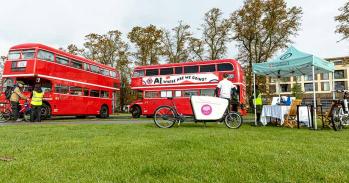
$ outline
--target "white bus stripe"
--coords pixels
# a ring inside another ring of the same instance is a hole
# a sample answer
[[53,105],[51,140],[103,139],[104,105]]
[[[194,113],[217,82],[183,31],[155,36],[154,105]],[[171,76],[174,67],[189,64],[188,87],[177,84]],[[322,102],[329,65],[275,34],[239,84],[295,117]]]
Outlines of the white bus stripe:
[[[114,90],[119,90],[121,89],[110,87],[104,86],[90,83],[77,81],[67,79],[56,77],[45,75],[38,74],[39,77],[42,77],[51,79],[55,79],[65,81],[76,83],[88,85],[93,86],[104,88],[106,88]],[[19,77],[30,76],[34,76],[34,74],[17,74],[15,75],[4,75],[1,77]]]

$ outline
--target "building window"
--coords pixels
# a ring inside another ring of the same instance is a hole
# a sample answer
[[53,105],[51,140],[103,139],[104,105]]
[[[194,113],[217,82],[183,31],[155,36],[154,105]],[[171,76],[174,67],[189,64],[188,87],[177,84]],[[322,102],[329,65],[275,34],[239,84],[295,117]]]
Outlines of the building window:
[[41,50],[39,50],[37,58],[38,57],[40,59],[48,61],[54,61],[54,55],[53,53]]
[[321,73],[321,80],[329,80],[329,74],[327,73]]
[[279,80],[282,82],[290,82],[291,81],[290,77],[284,77]]
[[145,98],[159,98],[160,97],[159,93],[161,92],[157,91],[146,91],[145,94]]
[[345,88],[345,82],[343,81],[335,81],[335,90],[345,90],[346,86]]
[[289,84],[280,84],[281,93],[282,92],[290,92],[291,90],[291,85]]
[[305,75],[304,78],[305,81],[312,81],[313,79],[313,75],[311,74],[307,75]]
[[184,73],[197,73],[199,69],[199,67],[197,66],[185,66],[184,69]]
[[217,66],[217,70],[220,71],[232,71],[234,69],[232,64],[228,63],[224,63],[222,64],[218,64]]
[[334,74],[334,78],[337,79],[341,79],[345,78],[345,71],[343,70],[335,70]]
[[274,77],[270,77],[270,83],[276,83],[276,79]]
[[215,72],[216,70],[215,65],[201,65],[200,68],[200,72]]
[[276,93],[276,85],[269,85],[269,93]]
[[[304,89],[306,92],[313,91],[313,83],[304,83]],[[315,86],[315,90],[318,90],[317,87],[316,83]]]
[[330,91],[330,83],[328,82],[322,82],[321,85],[321,90],[324,91]]
[[161,68],[160,71],[160,75],[169,75],[173,74],[173,68]]
[[149,69],[147,70],[146,71],[146,76],[152,76],[160,74],[159,73],[158,69]]
[[215,89],[203,89],[199,92],[201,92],[201,96],[214,96],[215,94]]
[[182,67],[175,67],[175,74],[182,74],[183,72],[183,71]]

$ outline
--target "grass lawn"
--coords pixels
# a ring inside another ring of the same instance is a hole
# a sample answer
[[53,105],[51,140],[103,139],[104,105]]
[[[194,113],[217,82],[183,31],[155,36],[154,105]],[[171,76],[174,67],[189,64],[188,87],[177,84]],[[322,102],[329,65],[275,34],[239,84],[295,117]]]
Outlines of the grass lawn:
[[244,124],[239,130],[228,130],[224,125],[210,124],[206,128],[201,124],[187,124],[170,129],[160,129],[151,124],[139,124],[121,125],[117,124],[97,125],[22,125],[0,126],[0,182],[145,182],[349,182],[349,129],[338,132],[327,130],[312,131],[307,129],[292,129],[276,127],[252,127]]

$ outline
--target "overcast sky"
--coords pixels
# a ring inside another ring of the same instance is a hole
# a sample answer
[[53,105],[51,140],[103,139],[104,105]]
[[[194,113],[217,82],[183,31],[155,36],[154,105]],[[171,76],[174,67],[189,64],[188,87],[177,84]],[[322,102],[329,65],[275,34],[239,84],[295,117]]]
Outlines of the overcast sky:
[[[197,32],[196,28],[203,22],[203,16],[205,12],[214,7],[220,8],[226,17],[235,10],[242,6],[243,0],[162,0],[101,0],[97,1],[83,0],[0,0],[0,55],[6,55],[10,47],[17,44],[31,42],[36,42],[45,44],[56,48],[65,47],[70,43],[74,43],[81,46],[84,41],[84,35],[91,33],[96,33],[103,34],[110,30],[119,30],[125,34],[131,30],[133,26],[145,26],[151,24],[162,27],[169,28],[175,27],[180,19],[192,26],[192,31]],[[345,0],[320,1],[321,0],[287,0],[288,6],[301,6],[303,10],[302,26],[298,36],[293,39],[295,47],[303,51],[314,54],[321,57],[326,57],[349,56],[349,41],[336,42],[340,39],[340,35],[334,33],[337,24],[334,20],[334,16],[339,14],[338,8],[344,5]],[[230,46],[228,58],[235,58],[238,52],[234,46]]]

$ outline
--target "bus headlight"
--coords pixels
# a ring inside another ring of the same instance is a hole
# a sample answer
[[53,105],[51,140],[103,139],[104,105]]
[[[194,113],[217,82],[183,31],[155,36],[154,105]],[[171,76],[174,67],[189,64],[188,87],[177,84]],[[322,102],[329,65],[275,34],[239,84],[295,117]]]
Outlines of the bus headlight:
[[2,103],[0,103],[0,107],[6,106]]

